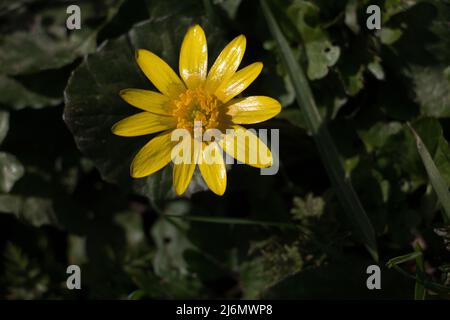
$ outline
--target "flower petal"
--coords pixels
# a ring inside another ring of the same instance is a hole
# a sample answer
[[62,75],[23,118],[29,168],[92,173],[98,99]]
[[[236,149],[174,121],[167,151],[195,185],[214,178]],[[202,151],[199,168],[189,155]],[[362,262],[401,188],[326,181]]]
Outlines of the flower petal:
[[259,62],[256,62],[238,71],[227,81],[223,82],[215,92],[216,97],[224,103],[228,102],[231,99],[239,94],[247,88],[258,76],[263,68],[263,64]]
[[187,87],[192,89],[197,87],[197,86],[205,81],[207,74],[207,57],[208,59],[207,43],[204,31],[198,24],[189,29],[185,36],[181,47],[179,61],[179,72]]
[[170,129],[176,127],[176,120],[172,117],[157,115],[152,113],[146,112],[143,112],[130,116],[116,123],[112,128],[112,132],[117,135],[127,137],[139,136],[158,132]]
[[120,91],[121,98],[131,105],[140,109],[157,114],[164,115],[172,115],[172,108],[170,104],[170,99],[162,94],[157,92],[147,90],[137,89],[125,89]]
[[222,82],[226,81],[236,72],[243,57],[245,51],[246,45],[246,39],[244,35],[240,35],[234,39],[225,47],[216,60],[210,70],[207,77],[206,83],[206,87],[209,92],[214,93],[218,87],[222,84]]
[[229,102],[227,114],[231,116],[232,122],[238,124],[252,124],[262,122],[267,120],[277,115],[281,110],[281,104],[276,100],[272,98],[264,96],[252,96],[244,98],[233,100]]
[[153,53],[147,50],[140,49],[136,51],[136,59],[139,66],[144,73],[147,77],[160,92],[169,97],[176,97],[184,91],[185,87],[181,80],[169,65],[159,57]]
[[199,168],[203,178],[208,186],[212,191],[218,195],[223,195],[226,189],[227,178],[226,173],[226,169],[222,153],[217,143],[213,142],[208,145],[204,143],[202,145],[202,159],[199,164]]
[[233,125],[230,133],[228,128],[227,132],[219,143],[226,153],[241,162],[257,168],[271,167],[273,160],[271,152],[264,142],[259,139],[254,133],[238,125]]
[[186,161],[178,163],[174,163],[173,174],[173,183],[175,191],[178,195],[182,195],[187,188],[192,178],[196,165],[199,152],[195,152],[194,143],[193,139],[185,139],[179,144],[184,144],[184,141],[191,144],[184,150],[190,150],[190,157],[186,157]]
[[160,134],[145,145],[138,153],[133,160],[131,167],[131,176],[135,178],[139,178],[147,176],[161,169],[171,161],[171,152],[173,144],[171,140],[171,134],[172,130],[170,130]]

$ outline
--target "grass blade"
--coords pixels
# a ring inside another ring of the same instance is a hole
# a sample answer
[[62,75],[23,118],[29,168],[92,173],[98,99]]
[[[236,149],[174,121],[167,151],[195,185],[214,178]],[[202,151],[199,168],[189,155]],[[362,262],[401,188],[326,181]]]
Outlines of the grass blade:
[[[416,280],[415,287],[415,300],[425,300],[426,296],[426,290],[422,282],[418,280]],[[421,254],[420,255],[416,257],[416,278],[419,279],[423,278],[424,270],[424,262],[423,255]],[[417,244],[415,248],[415,252],[422,253],[422,251],[421,247]]]
[[236,225],[249,225],[265,227],[274,227],[292,229],[298,229],[298,226],[292,224],[276,222],[261,221],[255,220],[235,218],[219,217],[202,216],[182,215],[171,215],[166,214],[165,216],[169,217],[178,218],[190,221],[198,222],[211,223],[221,224]]
[[[450,287],[431,281],[427,280],[424,271],[424,263],[422,249],[416,246],[415,251],[411,253],[393,258],[386,263],[386,267],[394,269],[406,277],[411,279],[415,281],[415,298],[419,300],[423,300],[426,296],[426,289],[430,290],[434,292],[449,296],[450,292]],[[414,275],[410,274],[398,265],[412,260],[416,260],[416,274]]]
[[417,257],[422,256],[422,253],[416,251],[405,255],[399,256],[391,259],[386,263],[386,267],[391,268],[398,265],[408,261],[415,260]]
[[316,143],[323,162],[339,200],[355,230],[355,234],[359,237],[375,261],[378,261],[378,254],[375,233],[372,225],[357,195],[352,186],[350,181],[346,176],[337,149],[325,124],[318,110],[311,90],[308,81],[302,68],[296,60],[290,47],[282,33],[270,9],[265,0],[261,0],[262,8],[268,25],[273,37],[276,41],[280,50],[282,59],[288,72],[294,86],[297,102],[304,109],[304,113],[309,129],[313,134]]
[[435,164],[428,150],[420,137],[411,125],[408,122],[408,125],[414,136],[416,140],[416,145],[419,153],[428,175],[432,186],[437,195],[439,200],[441,204],[446,217],[447,222],[450,222],[450,195],[447,183],[446,183]]

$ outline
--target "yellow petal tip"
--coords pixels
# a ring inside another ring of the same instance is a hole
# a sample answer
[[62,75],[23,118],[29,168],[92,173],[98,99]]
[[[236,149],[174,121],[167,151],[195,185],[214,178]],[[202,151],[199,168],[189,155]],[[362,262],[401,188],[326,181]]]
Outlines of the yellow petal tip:
[[190,181],[188,184],[184,186],[183,183],[179,183],[175,181],[175,175],[174,177],[173,184],[173,188],[177,196],[182,196],[186,191],[190,183]]
[[245,52],[246,44],[246,39],[245,35],[242,34],[237,37],[236,38],[237,42],[242,42],[242,47],[244,50]]
[[191,25],[190,29],[193,30],[203,31],[203,28],[198,24],[196,24],[192,26]]
[[136,171],[133,167],[133,165],[131,165],[130,168],[130,176],[133,178],[140,178]]
[[179,190],[178,188],[174,187],[174,188],[176,195],[180,197],[184,194],[185,190]]
[[144,49],[139,49],[135,50],[135,58],[138,63],[139,63],[139,61],[143,59],[145,54],[146,55],[149,56],[154,55],[151,51]]
[[125,95],[129,92],[129,89],[123,89],[119,91],[119,96],[123,99]]
[[111,131],[112,133],[117,135],[116,132],[116,124],[115,124],[111,127]]
[[270,161],[267,163],[262,163],[260,164],[260,168],[267,168],[272,166],[273,164],[273,158],[271,154],[270,155]]
[[219,196],[223,196],[225,192],[225,190],[221,191],[215,191],[213,190],[214,193]]

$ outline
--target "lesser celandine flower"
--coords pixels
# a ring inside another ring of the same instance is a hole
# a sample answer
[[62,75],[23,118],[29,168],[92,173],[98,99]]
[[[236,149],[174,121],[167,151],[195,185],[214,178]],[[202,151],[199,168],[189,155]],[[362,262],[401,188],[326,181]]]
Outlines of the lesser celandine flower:
[[[183,129],[189,136],[188,141],[197,146],[190,149],[190,161],[173,162],[173,185],[177,194],[182,195],[188,186],[197,165],[208,187],[218,195],[222,195],[226,188],[226,169],[221,149],[234,158],[242,162],[258,168],[272,166],[272,155],[266,145],[254,134],[239,125],[258,123],[274,117],[281,109],[279,102],[269,97],[261,96],[252,96],[244,98],[235,98],[257,78],[263,67],[262,63],[257,62],[237,71],[244,54],[246,43],[246,37],[241,35],[232,40],[222,51],[208,73],[207,68],[208,53],[206,38],[203,30],[198,24],[189,29],[183,40],[179,60],[179,71],[181,78],[158,56],[147,50],[137,50],[136,55],[137,62],[142,71],[160,92],[138,89],[125,89],[120,92],[121,97],[130,104],[145,111],[123,119],[112,127],[113,134],[124,136],[138,136],[162,132],[147,143],[136,155],[131,165],[131,176],[137,178],[148,176],[161,169],[173,160],[172,152],[175,146],[180,146],[183,142],[173,141],[172,134],[176,129]],[[196,136],[197,123],[201,124],[200,129],[204,132],[210,129],[219,130],[220,136],[210,142]],[[249,157],[249,154],[267,154],[268,158],[264,163],[260,158]],[[210,161],[210,157],[214,157],[214,161]]]

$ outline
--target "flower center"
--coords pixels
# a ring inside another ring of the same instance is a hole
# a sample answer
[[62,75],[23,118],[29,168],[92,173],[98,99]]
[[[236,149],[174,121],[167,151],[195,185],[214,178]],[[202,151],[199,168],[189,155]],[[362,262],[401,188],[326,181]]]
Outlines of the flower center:
[[183,128],[192,131],[194,128],[194,124],[201,124],[204,131],[215,128],[219,129],[221,114],[220,107],[221,103],[214,95],[210,94],[203,88],[197,88],[195,89],[188,89],[183,93],[179,97],[174,103],[173,115],[177,120],[177,128]]

